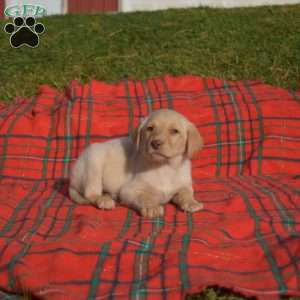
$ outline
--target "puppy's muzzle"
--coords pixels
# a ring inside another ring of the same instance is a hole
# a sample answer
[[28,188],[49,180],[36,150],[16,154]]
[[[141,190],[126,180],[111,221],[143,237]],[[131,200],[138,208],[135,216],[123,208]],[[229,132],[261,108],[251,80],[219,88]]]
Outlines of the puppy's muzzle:
[[159,139],[155,139],[151,141],[151,146],[154,150],[158,150],[163,144],[163,141]]

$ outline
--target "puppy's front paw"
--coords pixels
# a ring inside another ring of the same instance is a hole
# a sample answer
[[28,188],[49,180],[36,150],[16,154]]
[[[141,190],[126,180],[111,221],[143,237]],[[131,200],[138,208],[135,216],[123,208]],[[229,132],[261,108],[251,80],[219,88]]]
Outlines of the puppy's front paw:
[[101,209],[111,210],[111,209],[115,208],[115,202],[111,197],[111,196],[104,194],[106,195],[102,195],[97,198],[96,205]]
[[187,212],[195,212],[200,210],[203,209],[203,205],[202,203],[195,200],[190,200],[192,201],[187,201],[182,203],[181,206],[182,209]]
[[159,217],[164,215],[164,207],[162,206],[157,206],[153,207],[145,207],[140,209],[141,215],[144,217],[152,218]]
[[173,201],[173,202],[177,205],[183,210],[187,212],[195,212],[200,210],[203,209],[203,205],[202,203],[195,200],[193,194],[193,192],[191,188],[184,188],[180,190],[179,190],[177,194],[174,196]]

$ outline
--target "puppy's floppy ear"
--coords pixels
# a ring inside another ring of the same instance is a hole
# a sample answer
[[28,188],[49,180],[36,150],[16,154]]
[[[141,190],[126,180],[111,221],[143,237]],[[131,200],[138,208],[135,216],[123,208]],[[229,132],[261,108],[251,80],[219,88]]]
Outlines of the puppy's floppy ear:
[[139,148],[140,138],[140,126],[138,127],[133,129],[130,133],[130,135],[134,145],[136,146],[136,150],[137,149]]
[[198,131],[197,127],[192,123],[189,123],[188,128],[187,136],[186,149],[186,154],[188,158],[192,158],[198,151],[202,149],[203,145],[204,144],[203,139]]
[[131,137],[133,142],[135,144],[137,151],[139,148],[141,136],[141,131],[146,122],[146,119],[148,118],[143,118],[140,120],[140,124],[137,128],[133,129],[131,133],[130,134]]

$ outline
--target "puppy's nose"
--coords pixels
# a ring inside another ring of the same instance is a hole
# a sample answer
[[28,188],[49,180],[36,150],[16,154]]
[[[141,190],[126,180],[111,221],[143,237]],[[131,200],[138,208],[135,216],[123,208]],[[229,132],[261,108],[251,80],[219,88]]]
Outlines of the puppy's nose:
[[153,148],[153,149],[157,150],[163,143],[164,142],[158,139],[155,139],[151,141],[151,145]]

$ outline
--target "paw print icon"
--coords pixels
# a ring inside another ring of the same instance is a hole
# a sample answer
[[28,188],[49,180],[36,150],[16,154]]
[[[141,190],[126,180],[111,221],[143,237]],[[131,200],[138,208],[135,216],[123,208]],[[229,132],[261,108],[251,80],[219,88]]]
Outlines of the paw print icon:
[[23,45],[26,45],[33,48],[37,47],[39,43],[39,34],[42,34],[45,30],[45,26],[41,23],[36,23],[36,19],[30,16],[26,18],[20,17],[15,17],[12,23],[7,23],[4,27],[4,31],[10,35],[10,43],[12,47],[17,48]]

